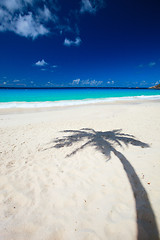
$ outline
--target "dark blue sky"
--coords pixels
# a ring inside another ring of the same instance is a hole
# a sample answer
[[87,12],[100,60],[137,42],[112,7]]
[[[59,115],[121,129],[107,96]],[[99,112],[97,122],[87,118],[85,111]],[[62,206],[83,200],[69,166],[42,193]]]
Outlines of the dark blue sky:
[[35,87],[45,86],[49,87],[64,87],[68,86],[73,87],[81,86],[86,87],[93,87],[97,86],[102,87],[121,87],[125,86],[130,87],[148,87],[160,83],[160,0],[70,0],[66,1],[62,0],[0,0],[0,86]]

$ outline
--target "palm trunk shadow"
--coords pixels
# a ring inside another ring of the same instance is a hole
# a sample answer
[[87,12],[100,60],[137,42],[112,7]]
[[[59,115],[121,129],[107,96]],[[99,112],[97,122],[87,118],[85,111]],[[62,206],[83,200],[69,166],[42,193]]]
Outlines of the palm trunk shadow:
[[130,144],[144,148],[149,146],[149,145],[136,139],[133,135],[123,133],[121,129],[103,132],[97,131],[93,129],[89,128],[85,128],[78,130],[65,130],[64,133],[73,133],[69,136],[65,136],[61,138],[58,138],[53,141],[55,145],[51,147],[58,148],[67,147],[72,146],[75,142],[88,141],[84,144],[83,144],[71,153],[65,157],[69,157],[88,146],[92,146],[105,155],[108,160],[111,159],[111,153],[112,151],[122,164],[129,181],[133,194],[135,201],[136,212],[137,224],[137,240],[159,240],[159,235],[158,228],[156,222],[155,216],[146,191],[143,186],[137,174],[132,166],[122,153],[115,149],[115,144],[122,148],[122,144],[127,146]]
[[137,240],[158,240],[159,238],[158,230],[154,213],[151,206],[147,193],[142,184],[133,167],[132,166],[122,153],[114,149],[112,149],[113,152],[116,156],[121,162],[125,171],[131,186],[133,193],[135,201],[136,208],[137,222]]

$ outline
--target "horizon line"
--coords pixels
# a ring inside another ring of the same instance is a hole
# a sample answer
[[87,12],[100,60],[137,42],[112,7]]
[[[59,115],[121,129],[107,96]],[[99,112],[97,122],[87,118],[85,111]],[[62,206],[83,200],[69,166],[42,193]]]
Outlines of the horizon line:
[[150,87],[9,87],[11,86],[1,87],[0,85],[0,89],[154,89]]

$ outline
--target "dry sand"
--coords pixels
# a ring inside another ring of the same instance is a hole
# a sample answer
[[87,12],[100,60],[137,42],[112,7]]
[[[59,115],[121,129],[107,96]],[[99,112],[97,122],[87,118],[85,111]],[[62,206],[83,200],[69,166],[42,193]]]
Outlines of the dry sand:
[[160,229],[160,123],[160,102],[156,101],[140,102],[90,105],[84,106],[56,108],[39,112],[26,112],[26,110],[16,112],[0,111],[0,240],[107,240],[133,240],[140,239],[158,240]]

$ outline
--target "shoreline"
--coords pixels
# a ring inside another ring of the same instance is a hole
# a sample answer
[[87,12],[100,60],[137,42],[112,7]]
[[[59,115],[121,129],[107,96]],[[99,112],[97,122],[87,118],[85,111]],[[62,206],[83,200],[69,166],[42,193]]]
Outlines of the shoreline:
[[26,112],[41,111],[49,111],[53,109],[63,108],[72,107],[89,106],[107,104],[137,104],[145,102],[159,102],[160,100],[160,95],[152,95],[150,96],[141,96],[121,97],[101,98],[90,99],[74,100],[65,100],[55,101],[35,102],[0,102],[0,114],[7,112],[24,112],[26,109]]
[[4,108],[0,108],[0,116],[3,115],[17,114],[32,113],[50,112],[55,111],[59,111],[67,109],[72,109],[85,108],[89,107],[94,108],[94,106],[106,106],[127,105],[131,105],[149,103],[149,104],[160,103],[160,99],[145,99],[142,98],[138,99],[126,100],[105,101],[101,101],[93,103],[87,102],[86,100],[86,104],[68,105],[64,105],[48,107],[32,107],[30,108],[29,106],[24,108],[25,107],[18,107]]

